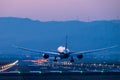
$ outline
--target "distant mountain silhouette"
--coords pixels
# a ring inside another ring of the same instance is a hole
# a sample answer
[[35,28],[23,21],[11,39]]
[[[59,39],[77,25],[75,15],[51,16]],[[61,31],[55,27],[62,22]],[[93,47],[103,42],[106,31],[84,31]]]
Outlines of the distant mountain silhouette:
[[[41,22],[36,20],[32,20],[27,18],[23,18],[7,17],[0,17],[0,53],[4,53],[2,52],[9,53],[14,53],[14,49],[10,46],[13,44],[20,46],[28,47],[28,48],[40,50],[52,50],[50,51],[56,50],[58,46],[63,45],[64,45],[65,41],[65,36],[68,35],[68,43],[69,49],[75,51],[79,51],[90,50],[99,48],[106,47],[114,45],[120,45],[120,20],[101,21],[84,22],[78,21],[55,21]],[[108,51],[115,51],[120,52],[120,48],[116,48]]]

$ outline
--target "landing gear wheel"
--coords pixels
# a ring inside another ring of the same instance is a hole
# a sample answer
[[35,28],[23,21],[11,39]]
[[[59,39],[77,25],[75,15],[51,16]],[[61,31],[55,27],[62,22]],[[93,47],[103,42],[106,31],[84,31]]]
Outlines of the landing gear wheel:
[[74,62],[73,56],[71,56],[71,58],[70,62]]
[[55,60],[52,61],[57,62],[56,58]]
[[54,60],[52,61],[57,62],[57,58],[56,60],[57,57],[55,56]]
[[70,62],[74,62],[74,60],[70,60]]

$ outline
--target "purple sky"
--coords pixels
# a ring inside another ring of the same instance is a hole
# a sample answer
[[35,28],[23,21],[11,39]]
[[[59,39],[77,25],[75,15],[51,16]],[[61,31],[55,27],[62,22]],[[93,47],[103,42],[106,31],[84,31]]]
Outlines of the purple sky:
[[30,18],[35,20],[48,21],[55,20],[59,21],[68,20],[74,20],[78,19],[82,21],[95,20],[103,20],[118,19],[120,18],[116,16],[120,16],[120,0],[0,0],[0,17],[15,17]]

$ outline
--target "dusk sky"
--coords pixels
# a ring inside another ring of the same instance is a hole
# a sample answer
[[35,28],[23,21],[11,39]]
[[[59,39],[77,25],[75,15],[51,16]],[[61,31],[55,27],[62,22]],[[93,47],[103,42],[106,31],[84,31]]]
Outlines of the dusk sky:
[[120,15],[120,0],[0,0],[0,17],[15,17],[30,18],[34,20],[47,21],[53,21],[51,20],[57,21],[72,20],[76,20],[78,19],[82,21],[102,20],[106,20],[119,19]]

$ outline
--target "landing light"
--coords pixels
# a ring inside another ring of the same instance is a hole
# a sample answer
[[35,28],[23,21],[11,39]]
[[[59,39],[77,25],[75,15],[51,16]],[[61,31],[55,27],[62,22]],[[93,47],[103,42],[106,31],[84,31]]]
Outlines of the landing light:
[[64,46],[59,46],[57,50],[59,52],[64,52],[65,48]]

